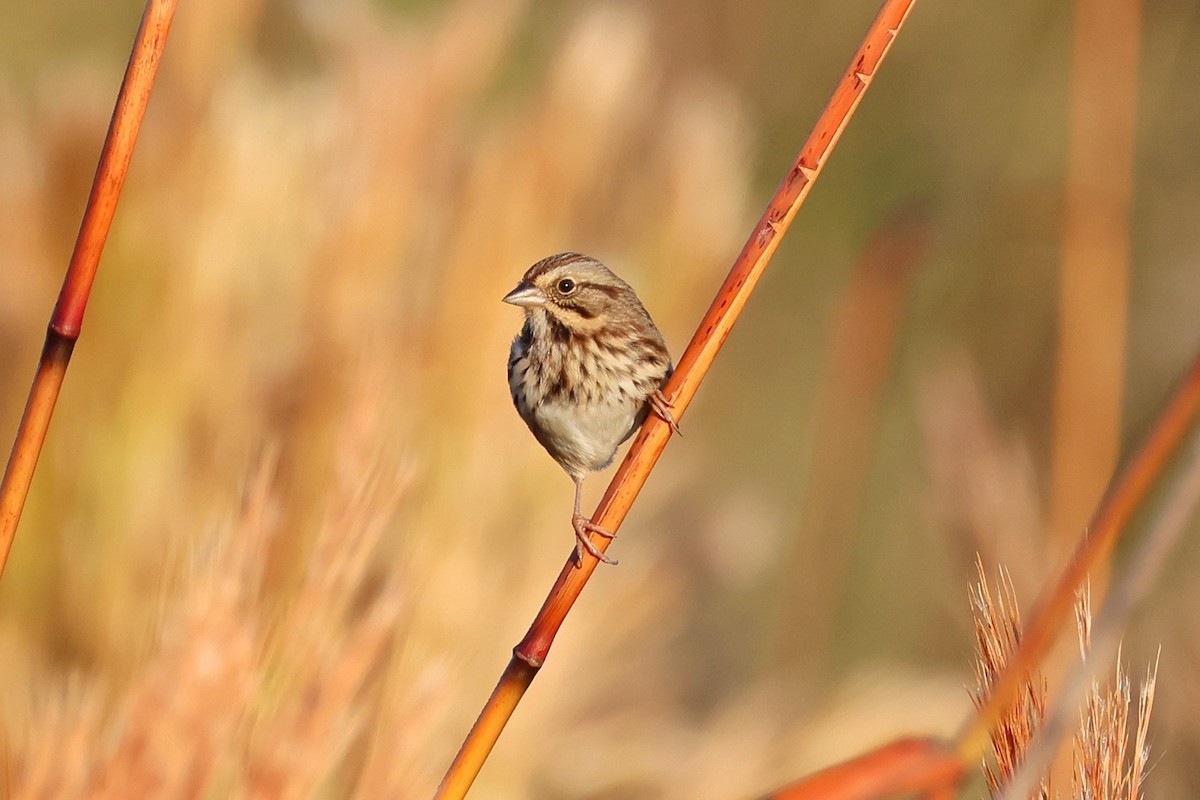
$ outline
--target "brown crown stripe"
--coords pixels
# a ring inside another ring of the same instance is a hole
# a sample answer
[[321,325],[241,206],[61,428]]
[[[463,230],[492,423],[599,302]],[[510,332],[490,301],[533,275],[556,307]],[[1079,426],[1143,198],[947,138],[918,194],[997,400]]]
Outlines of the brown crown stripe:
[[551,256],[535,264],[526,274],[525,279],[530,280],[552,269],[583,261],[595,261],[591,257],[581,254],[573,252],[568,252]]

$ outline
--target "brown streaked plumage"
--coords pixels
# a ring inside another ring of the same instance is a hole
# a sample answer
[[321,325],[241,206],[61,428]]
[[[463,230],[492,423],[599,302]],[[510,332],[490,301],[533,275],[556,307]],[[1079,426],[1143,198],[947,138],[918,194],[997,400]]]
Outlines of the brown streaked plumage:
[[613,534],[592,524],[580,511],[582,484],[587,475],[611,464],[617,448],[637,430],[652,409],[678,430],[661,390],[673,367],[664,340],[632,288],[597,260],[579,253],[561,253],[534,264],[504,301],[524,308],[525,324],[513,342],[508,363],[508,381],[514,405],[533,435],[576,483],[572,524],[577,540],[577,566],[581,564],[583,549],[605,563],[613,563],[588,538],[589,531],[611,538]]

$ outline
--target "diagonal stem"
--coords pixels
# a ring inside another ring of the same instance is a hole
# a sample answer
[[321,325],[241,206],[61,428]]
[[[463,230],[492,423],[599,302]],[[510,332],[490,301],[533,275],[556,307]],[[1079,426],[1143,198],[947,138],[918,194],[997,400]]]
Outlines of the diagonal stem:
[[[1150,591],[1193,518],[1200,501],[1200,437],[1193,435],[1188,462],[1161,504],[1157,519],[1114,575],[1108,594],[1092,625],[1090,647],[1084,660],[1074,667],[1063,682],[1054,705],[1044,718],[1024,752],[1019,768],[1005,788],[1002,799],[1031,797],[1031,790],[1053,761],[1062,740],[1066,737],[1100,671],[1120,658],[1121,639],[1130,615]],[[1127,797],[1140,797],[1139,792],[1131,791]]]
[[[886,0],[790,170],[780,184],[680,360],[673,375],[663,390],[677,420],[682,417],[779,243],[854,112],[912,6],[913,0]],[[546,657],[555,636],[598,562],[587,558],[579,569],[569,559],[524,638],[515,648],[513,656],[438,788],[437,798],[460,798],[465,796],[504,727]],[[653,414],[638,434],[598,506],[591,522],[609,531],[616,532],[670,438],[671,426]],[[603,539],[594,542],[602,553],[610,543]]]
[[923,797],[954,797],[954,788],[961,783],[964,766],[946,744],[935,739],[913,737],[894,741],[873,751],[825,769],[805,779],[763,796],[760,800],[860,800],[864,798],[905,796],[924,791]]
[[1200,358],[1197,358],[1144,441],[1119,474],[1096,510],[1066,567],[1038,604],[1024,632],[1019,646],[994,684],[986,704],[964,726],[957,738],[957,750],[966,762],[977,759],[993,726],[1013,701],[1026,676],[1051,647],[1062,624],[1072,611],[1076,591],[1090,572],[1108,560],[1115,545],[1175,454],[1186,435],[1200,417]]
[[[1200,359],[1198,355],[1143,442],[1118,475],[1081,536],[1071,560],[1046,592],[1022,633],[1019,646],[993,684],[986,702],[965,724],[955,741],[944,746],[927,739],[920,747],[899,740],[797,782],[765,797],[774,800],[809,798],[856,800],[894,796],[897,792],[930,791],[958,783],[970,764],[977,764],[999,718],[1010,708],[1030,673],[1049,649],[1074,603],[1076,590],[1094,568],[1107,562],[1116,544],[1200,418]],[[1164,515],[1114,580],[1113,591],[1097,622],[1108,635],[1110,648],[1133,604],[1158,573],[1200,491],[1200,463],[1194,460],[1165,503]],[[1061,729],[1040,732],[1028,754],[1030,763],[1050,756],[1061,739]],[[1005,797],[1027,797],[1029,784],[1006,789]],[[1041,772],[1023,768],[1016,779],[1036,778]],[[1063,708],[1075,708],[1068,693],[1057,702]],[[1104,661],[1090,657],[1089,664]]]
[[39,364],[0,488],[0,576],[6,564],[75,341],[79,338],[84,312],[132,155],[176,5],[176,0],[148,0],[121,86],[69,266],[47,332]]

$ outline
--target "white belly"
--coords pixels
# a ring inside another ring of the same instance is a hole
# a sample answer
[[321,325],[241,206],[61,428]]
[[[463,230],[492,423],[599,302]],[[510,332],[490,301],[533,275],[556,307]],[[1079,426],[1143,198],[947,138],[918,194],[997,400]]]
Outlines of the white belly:
[[530,426],[544,446],[572,476],[580,476],[606,467],[612,462],[616,449],[633,432],[640,408],[628,402],[594,402],[586,405],[550,401],[541,403],[533,410],[534,424]]

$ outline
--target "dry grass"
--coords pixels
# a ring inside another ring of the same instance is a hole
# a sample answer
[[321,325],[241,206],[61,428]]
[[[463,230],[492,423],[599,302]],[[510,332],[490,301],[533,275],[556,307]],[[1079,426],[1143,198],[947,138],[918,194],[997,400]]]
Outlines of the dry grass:
[[[1080,726],[1073,740],[1071,796],[1077,800],[1140,800],[1149,762],[1149,724],[1157,683],[1158,661],[1149,668],[1140,691],[1135,730],[1130,738],[1131,685],[1118,651],[1114,681],[1106,686],[1094,680],[1080,714]],[[1021,620],[1013,584],[1006,570],[1000,569],[995,595],[989,586],[981,558],[977,562],[978,582],[969,589],[977,637],[975,704],[981,707],[992,685],[1021,639]],[[992,757],[982,765],[990,796],[999,797],[1022,763],[1045,716],[1048,695],[1047,680],[1040,672],[1028,676],[1018,700],[991,733]],[[1076,617],[1081,657],[1086,660],[1091,650],[1091,623],[1090,590],[1083,590],[1077,598]],[[1030,797],[1041,800],[1057,797],[1049,777],[1044,775]]]
[[[48,698],[46,710],[31,717],[28,734],[11,753],[13,797],[102,796],[106,797],[315,796],[320,788],[339,796],[357,784],[365,796],[391,796],[420,784],[421,772],[404,741],[394,742],[384,765],[358,753],[354,772],[345,775],[341,767],[365,745],[369,728],[383,712],[383,682],[407,596],[394,576],[383,575],[375,557],[381,535],[393,525],[400,498],[411,479],[388,468],[371,437],[377,429],[350,408],[347,421],[364,426],[342,432],[329,488],[322,500],[321,520],[297,583],[269,601],[265,583],[272,561],[271,550],[288,538],[281,524],[275,457],[263,457],[250,478],[238,517],[221,524],[192,550],[186,571],[164,587],[164,610],[150,654],[127,683],[119,703],[109,714],[97,714],[94,695],[74,693]],[[421,686],[406,686],[388,699],[406,704],[421,703]],[[63,751],[64,740],[77,745]]]
[[[518,321],[498,300],[534,259],[569,247],[597,253],[637,286],[677,355],[874,8],[749,3],[576,5],[475,0],[390,9],[383,3],[213,2],[182,5],[72,366],[0,594],[0,706],[4,786],[12,796],[428,797],[569,549],[570,483],[528,436],[505,395],[502,362]],[[1040,536],[1053,310],[1054,211],[1061,145],[1045,113],[1061,101],[1057,61],[1027,58],[1029,30],[1046,30],[1044,4],[1013,4],[1003,36],[976,42],[962,27],[1001,28],[984,10],[921,8],[893,59],[761,288],[616,544],[622,567],[597,574],[475,789],[482,798],[721,798],[752,795],[906,733],[950,733],[969,709],[961,690],[970,624],[958,591],[974,550],[1011,566],[1020,590],[1053,569]],[[13,430],[67,256],[132,30],[104,6],[17,5],[0,32],[0,432]],[[1145,158],[1162,169],[1141,213],[1175,228],[1146,230],[1129,340],[1131,419],[1147,415],[1194,342],[1196,176],[1160,155],[1191,152],[1193,93],[1181,87]],[[873,231],[916,196],[929,197],[929,250],[898,301],[895,328],[863,330],[862,352],[887,352],[866,398],[855,383],[825,410],[819,383],[849,273]],[[1131,655],[1165,642],[1153,788],[1168,796],[1194,796],[1200,781],[1185,744],[1200,732],[1191,685],[1200,644],[1193,548],[1149,602],[1162,609],[1125,640]],[[826,487],[811,450],[834,413],[858,425],[836,518],[799,513],[806,486]],[[1180,72],[1170,34],[1147,29],[1147,82]],[[818,544],[836,536],[839,569],[827,569]],[[779,596],[820,596],[822,607],[777,605]],[[806,585],[781,585],[785,560]]]
[[[152,108],[69,384],[88,389],[63,399],[6,584],[4,660],[13,666],[5,706],[8,786],[13,796],[423,796],[432,790],[489,678],[542,589],[537,579],[571,544],[561,523],[570,486],[520,428],[503,393],[502,363],[516,321],[498,301],[528,261],[559,248],[595,249],[636,283],[669,332],[698,306],[740,235],[748,186],[736,166],[745,143],[736,105],[716,87],[684,85],[669,94],[645,76],[655,70],[647,17],[630,9],[599,9],[571,18],[541,77],[515,81],[508,103],[491,105],[528,12],[526,5],[467,2],[402,26],[367,5],[325,19],[315,7],[293,18],[321,69],[283,79],[267,54],[243,63],[260,24],[255,8],[233,4],[182,12]],[[567,731],[553,747],[524,731],[524,755],[496,765],[490,796],[531,796],[549,781],[604,780],[606,758],[590,768],[571,741],[594,734],[620,742],[630,723],[619,710],[649,698],[662,730],[674,713],[668,663],[637,678],[610,665],[683,602],[679,582],[651,576],[653,549],[614,588],[629,611],[584,649],[555,658],[557,676],[543,692]],[[102,107],[69,108],[70,91],[43,98],[5,132],[31,163],[69,174],[62,184],[7,185],[31,196],[8,203],[36,236],[53,237],[39,222],[72,197],[82,163],[63,163],[59,141],[103,128]],[[616,777],[659,782],[673,759],[664,751],[654,761]],[[231,41],[215,48],[208,35],[218,16]],[[35,329],[16,324],[8,333],[20,351]],[[38,243],[44,273],[55,270],[53,252]],[[38,530],[61,531],[58,545],[38,541]],[[53,284],[26,289],[32,306]],[[240,515],[228,515],[246,475]],[[599,73],[589,66],[602,52],[611,69]],[[631,179],[611,179],[614,160]]]
[[[1139,800],[1144,796],[1142,790],[1149,764],[1149,725],[1157,684],[1158,660],[1150,666],[1140,689],[1135,731],[1130,740],[1131,684],[1118,650],[1115,679],[1106,686],[1093,681],[1081,714],[1080,729],[1074,740],[1072,786],[1073,796],[1082,800]],[[1077,605],[1077,627],[1079,633],[1081,656],[1086,659],[1091,649],[1091,616],[1090,587],[1079,593]]]
[[[1021,634],[1021,620],[1012,580],[1003,569],[999,573],[997,594],[993,598],[981,558],[976,563],[979,581],[970,589],[970,598],[975,622],[977,650],[975,668],[976,689],[972,697],[977,707],[982,707],[995,678],[1002,672],[1019,643]],[[1010,778],[1014,775],[1045,713],[1047,694],[1046,679],[1040,675],[1028,675],[1015,703],[991,732],[993,763],[985,761],[984,772],[990,794],[997,798]],[[1043,779],[1033,797],[1039,800],[1046,800],[1051,797],[1048,781]]]

